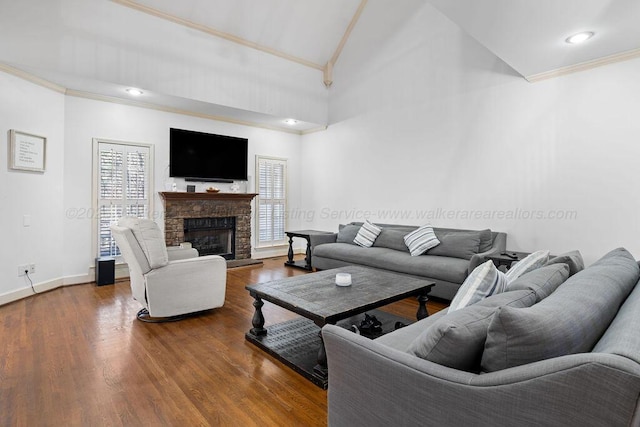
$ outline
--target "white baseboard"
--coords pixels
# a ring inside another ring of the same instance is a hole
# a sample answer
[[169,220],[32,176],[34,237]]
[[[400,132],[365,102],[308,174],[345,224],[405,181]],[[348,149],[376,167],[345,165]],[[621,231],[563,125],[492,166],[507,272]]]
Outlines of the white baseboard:
[[[34,283],[34,288],[38,293],[47,291],[61,287],[95,282],[95,267],[91,266],[88,273],[84,274],[62,277],[39,283]],[[31,286],[9,292],[0,295],[0,306],[34,295]],[[116,264],[115,269],[115,279],[128,278],[129,272],[127,264]]]
[[[30,296],[35,295],[34,294],[30,286],[24,288],[13,291],[0,295],[0,305],[4,305]],[[37,293],[44,292],[64,286],[64,278],[58,278],[47,281],[38,283],[34,283],[33,287]]]
[[[257,249],[253,250],[252,258],[257,259],[263,259],[276,257],[283,256],[287,256],[288,252],[288,246],[286,247],[267,248]],[[294,250],[294,254],[302,254],[306,252],[301,249]]]

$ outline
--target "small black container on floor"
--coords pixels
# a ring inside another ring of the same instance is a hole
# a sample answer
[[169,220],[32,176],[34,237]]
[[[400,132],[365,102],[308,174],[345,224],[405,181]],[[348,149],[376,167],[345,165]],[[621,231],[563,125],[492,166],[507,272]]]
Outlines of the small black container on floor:
[[99,257],[95,259],[95,281],[98,286],[113,284],[115,283],[115,258],[111,257]]

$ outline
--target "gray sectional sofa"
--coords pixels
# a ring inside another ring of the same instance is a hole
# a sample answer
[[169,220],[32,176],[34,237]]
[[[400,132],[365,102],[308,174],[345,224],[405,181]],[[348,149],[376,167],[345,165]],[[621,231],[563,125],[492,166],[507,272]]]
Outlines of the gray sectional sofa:
[[608,253],[591,266],[578,272],[563,263],[552,263],[528,273],[509,283],[507,290],[468,307],[449,313],[445,310],[413,324],[372,340],[332,325],[325,326],[322,331],[329,367],[328,418],[330,426],[463,426],[640,426],[640,269],[633,256],[621,247]]
[[429,295],[449,300],[453,297],[470,272],[478,265],[486,261],[487,256],[505,251],[506,241],[506,234],[489,230],[465,230],[434,227],[434,231],[441,243],[422,256],[411,256],[404,240],[404,236],[418,227],[414,226],[387,224],[375,224],[383,229],[371,248],[367,248],[356,245],[353,241],[361,226],[361,221],[340,226],[338,233],[311,237],[312,265],[319,270],[342,267],[348,265],[363,265],[427,278],[437,283]]

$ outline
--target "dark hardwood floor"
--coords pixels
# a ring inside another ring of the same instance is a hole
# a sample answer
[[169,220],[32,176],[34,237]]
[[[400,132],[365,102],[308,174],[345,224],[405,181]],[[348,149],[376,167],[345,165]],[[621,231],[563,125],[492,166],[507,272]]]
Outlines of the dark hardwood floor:
[[[60,288],[0,307],[0,425],[15,426],[190,426],[201,425],[326,426],[326,392],[244,340],[244,334],[251,326],[253,307],[245,285],[306,273],[302,270],[283,267],[284,257],[264,261],[264,265],[229,269],[225,306],[196,317],[172,323],[150,324],[135,320],[140,305],[132,299],[128,281],[100,287],[88,284]],[[292,313],[266,302],[263,310],[267,325],[295,317]],[[387,306],[388,311],[411,318],[415,315],[417,304],[413,298]],[[437,302],[429,302],[429,312],[433,313],[446,306]]]

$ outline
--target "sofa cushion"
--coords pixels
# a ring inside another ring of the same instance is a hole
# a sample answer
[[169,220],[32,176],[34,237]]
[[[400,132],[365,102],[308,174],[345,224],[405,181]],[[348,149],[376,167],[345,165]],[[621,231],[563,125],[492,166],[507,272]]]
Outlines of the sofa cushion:
[[441,243],[427,252],[428,255],[446,256],[469,260],[473,255],[477,254],[480,246],[481,232],[479,231],[451,230],[434,229],[434,233]]
[[435,247],[440,244],[440,242],[435,235],[433,228],[429,225],[424,225],[409,233],[404,236],[404,241],[410,252],[411,256],[417,256],[421,255],[430,249]]
[[498,270],[495,266],[492,261],[487,261],[475,268],[472,272],[465,280],[452,300],[447,312],[452,312],[474,304],[494,294],[503,292],[507,285],[506,275]]
[[489,251],[493,246],[493,234],[491,230],[490,229],[486,229],[484,230],[480,230],[480,243],[478,252],[483,253]]
[[153,220],[133,217],[124,217],[120,219],[118,224],[122,227],[126,227],[131,229],[143,252],[146,257],[151,269],[162,267],[168,264],[168,255],[166,247],[164,235],[158,226]]
[[527,289],[533,290],[536,293],[537,301],[538,302],[545,298],[557,289],[569,276],[570,268],[565,264],[555,264],[544,266],[523,275],[511,282],[507,286],[507,291]]
[[495,371],[564,355],[590,351],[608,327],[618,311],[620,306],[637,282],[640,275],[640,268],[630,253],[622,248],[610,252],[588,268],[567,279],[556,291],[530,308],[519,309],[504,307],[497,311],[490,325],[482,360],[482,368],[486,371]]
[[536,269],[544,265],[548,261],[549,255],[549,250],[540,250],[530,254],[523,259],[513,264],[511,268],[506,272],[507,277],[510,282],[516,279],[522,275],[528,272]]
[[340,224],[338,233],[336,238],[336,242],[343,243],[354,244],[354,240],[357,234],[361,227],[360,225],[347,224],[347,225]]
[[372,247],[374,242],[382,230],[381,228],[377,226],[366,220],[358,232],[354,240],[357,245],[364,247]]
[[584,261],[581,254],[578,250],[574,250],[576,251],[567,252],[554,257],[549,259],[545,265],[560,264],[567,264],[569,268],[569,275],[571,276],[584,269]]
[[404,241],[404,237],[407,233],[406,230],[384,227],[383,227],[381,232],[375,241],[373,245],[375,247],[380,247],[392,249],[402,252],[409,253],[409,250],[407,246]]
[[329,243],[316,246],[314,250],[314,257],[318,257],[339,260],[351,264],[363,265],[378,268],[455,283],[462,283],[467,276],[468,261],[457,258],[424,255],[417,257],[410,257],[407,253],[381,247],[363,248],[355,245],[342,243]]
[[480,368],[480,363],[489,324],[497,308],[505,306],[516,307],[528,307],[534,304],[536,300],[534,292],[530,290],[520,290],[497,294],[475,304],[440,317],[426,329],[409,345],[408,352],[422,358],[451,368],[474,372],[478,372]]

